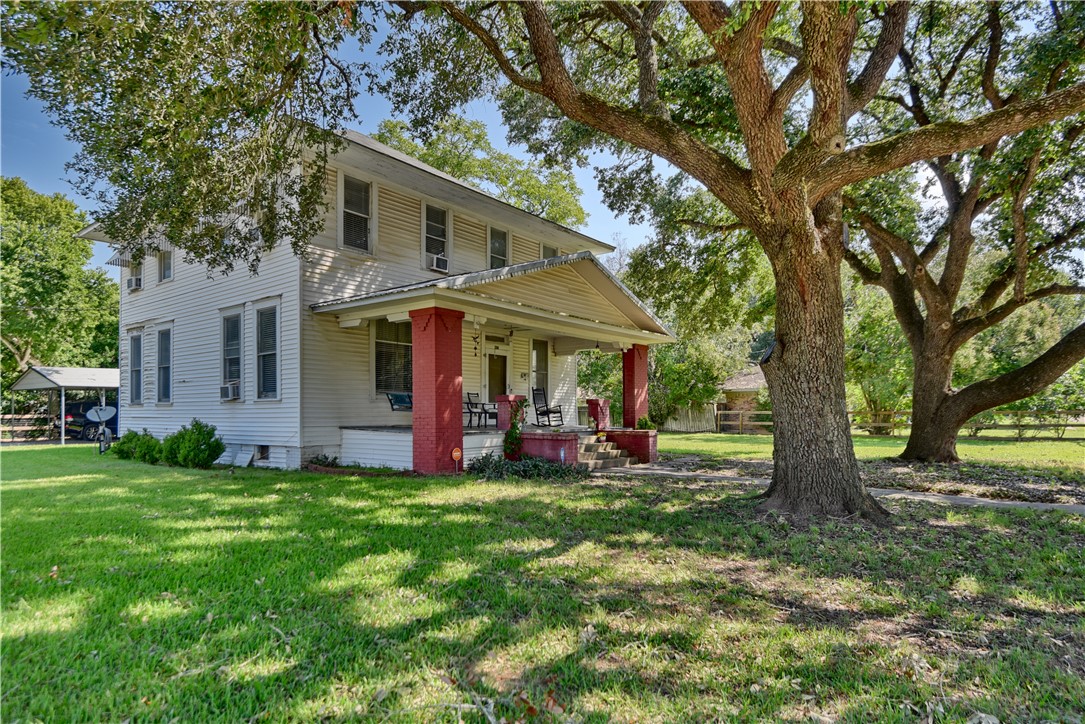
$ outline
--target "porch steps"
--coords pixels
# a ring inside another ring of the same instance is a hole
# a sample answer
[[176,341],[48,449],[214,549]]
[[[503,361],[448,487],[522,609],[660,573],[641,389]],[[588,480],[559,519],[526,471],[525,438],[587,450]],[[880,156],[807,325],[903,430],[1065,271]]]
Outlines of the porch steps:
[[615,444],[610,442],[599,443],[594,436],[581,436],[578,454],[578,462],[587,465],[589,470],[608,469],[626,467],[639,463],[637,458],[629,455],[628,451],[617,448]]

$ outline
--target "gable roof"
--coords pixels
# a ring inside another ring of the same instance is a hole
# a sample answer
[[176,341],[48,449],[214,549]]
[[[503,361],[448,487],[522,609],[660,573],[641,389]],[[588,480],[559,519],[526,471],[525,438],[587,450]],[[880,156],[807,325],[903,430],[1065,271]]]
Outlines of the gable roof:
[[[505,267],[465,273],[398,286],[355,295],[327,300],[309,305],[314,312],[334,312],[381,301],[418,296],[434,290],[446,290],[455,292],[484,291],[480,288],[490,285],[489,289],[503,288],[495,285],[529,275],[539,276],[566,266],[580,275],[587,284],[600,293],[632,327],[673,339],[673,333],[619,280],[589,250],[563,256],[536,260]],[[563,314],[591,321],[602,321],[589,318],[590,310],[580,314]]]
[[11,390],[32,390],[69,388],[98,389],[114,389],[119,387],[119,370],[115,368],[38,367],[37,367],[31,366],[12,385]]
[[[413,174],[415,178],[400,180],[401,185],[439,200],[448,202],[457,201],[447,193],[449,185],[461,194],[460,201],[482,203],[490,213],[503,222],[519,224],[545,238],[564,237],[569,244],[590,247],[603,254],[615,250],[614,246],[571,228],[549,220],[511,204],[489,193],[357,131],[344,130],[339,133],[348,143],[366,152],[391,162],[395,169]],[[109,243],[113,242],[102,232],[98,222],[93,222],[78,233],[79,237]],[[126,261],[120,258],[121,252],[108,262],[115,265],[126,265]],[[397,182],[396,174],[392,173],[388,181]],[[373,170],[362,166],[361,171]]]

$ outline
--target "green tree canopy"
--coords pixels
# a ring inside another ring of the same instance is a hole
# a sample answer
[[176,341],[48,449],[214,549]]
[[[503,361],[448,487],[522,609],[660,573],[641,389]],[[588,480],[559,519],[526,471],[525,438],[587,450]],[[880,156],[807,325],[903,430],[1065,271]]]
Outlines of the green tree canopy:
[[60,194],[48,196],[34,192],[21,178],[2,178],[2,225],[0,232],[0,277],[3,289],[0,336],[3,346],[3,387],[5,391],[29,365],[115,366],[117,357],[119,289],[103,270],[85,268],[92,255],[92,242],[75,236],[86,223],[86,217],[71,200]]
[[485,124],[456,115],[450,115],[440,121],[432,131],[414,130],[403,120],[385,120],[380,123],[376,139],[459,179],[474,184],[507,202],[546,219],[574,228],[583,226],[588,217],[580,203],[581,191],[572,173],[566,168],[546,165],[537,161],[527,161],[496,149],[489,140]]

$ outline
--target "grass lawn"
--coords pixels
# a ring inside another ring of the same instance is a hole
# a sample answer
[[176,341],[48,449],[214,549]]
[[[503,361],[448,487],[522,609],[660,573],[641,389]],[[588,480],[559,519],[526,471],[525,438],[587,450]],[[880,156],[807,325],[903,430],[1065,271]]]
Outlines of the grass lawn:
[[[957,449],[963,462],[1016,466],[1063,467],[1085,472],[1085,440],[1027,440],[1019,442],[1015,440],[974,440],[959,438]],[[773,440],[772,435],[747,435],[700,433],[661,433],[658,442],[660,452],[676,454],[693,454],[735,459],[771,459]],[[901,437],[872,436],[860,434],[853,437],[856,454],[860,460],[882,459],[897,456],[904,450],[906,439]]]
[[1005,720],[1074,718],[1085,708],[1085,519],[1061,514],[941,508],[893,502],[896,526],[881,531],[833,521],[801,532],[776,518],[758,519],[744,490],[711,483],[594,480],[573,486],[538,482],[481,482],[468,478],[361,478],[260,470],[184,471],[98,457],[93,447],[5,448],[2,458],[2,720],[279,720],[482,721],[522,717],[542,721],[679,721],[837,718],[850,721],[966,721],[979,711]]

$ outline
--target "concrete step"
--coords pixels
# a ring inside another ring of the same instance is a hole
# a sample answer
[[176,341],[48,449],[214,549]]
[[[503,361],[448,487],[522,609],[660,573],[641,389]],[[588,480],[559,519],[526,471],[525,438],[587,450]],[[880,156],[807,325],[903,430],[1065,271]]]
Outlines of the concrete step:
[[627,456],[623,457],[599,460],[579,461],[588,466],[588,470],[608,469],[628,467],[638,463],[637,458]]
[[614,449],[609,450],[587,451],[580,451],[577,458],[582,461],[589,460],[595,460],[614,459],[628,456],[628,452],[624,450]]
[[615,449],[615,444],[611,442],[597,443],[599,442],[581,442],[579,449],[583,452],[593,452]]

